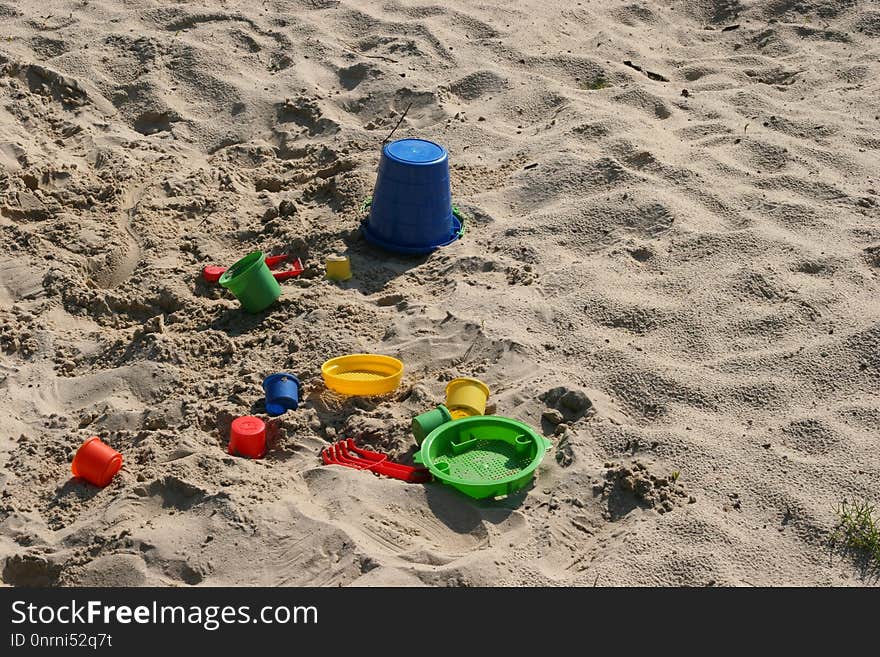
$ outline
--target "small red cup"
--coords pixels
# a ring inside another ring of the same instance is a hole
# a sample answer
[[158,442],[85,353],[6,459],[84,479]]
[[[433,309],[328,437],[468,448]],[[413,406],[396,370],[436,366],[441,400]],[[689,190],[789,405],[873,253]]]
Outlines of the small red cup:
[[71,470],[74,476],[81,478],[96,486],[103,488],[108,485],[121,468],[123,463],[123,456],[117,451],[103,442],[96,436],[92,436],[85,441],[78,450],[71,465]]
[[256,459],[261,458],[266,454],[266,426],[263,420],[253,416],[243,416],[232,421],[230,431],[230,439],[227,453]]

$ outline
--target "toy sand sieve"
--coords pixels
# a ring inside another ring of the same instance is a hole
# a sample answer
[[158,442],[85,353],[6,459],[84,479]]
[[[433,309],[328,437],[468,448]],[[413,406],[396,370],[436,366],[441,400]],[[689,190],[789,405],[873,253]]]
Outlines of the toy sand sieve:
[[342,394],[348,395],[369,396],[386,394],[396,389],[402,377],[403,363],[399,360],[389,356],[373,354],[352,354],[331,359],[325,362],[321,369],[323,378],[328,388]]
[[508,495],[528,485],[551,443],[526,424],[501,416],[475,416],[443,424],[429,434],[422,443],[420,451],[414,455],[415,462],[425,465],[436,479],[457,489],[469,496],[478,499]]

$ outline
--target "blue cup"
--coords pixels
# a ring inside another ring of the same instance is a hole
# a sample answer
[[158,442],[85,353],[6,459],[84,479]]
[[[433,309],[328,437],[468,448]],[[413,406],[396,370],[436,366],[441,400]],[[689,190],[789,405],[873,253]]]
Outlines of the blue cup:
[[265,405],[267,413],[271,416],[283,415],[287,410],[296,410],[298,406],[300,390],[301,385],[297,377],[286,373],[277,373],[267,377],[262,384],[265,394]]
[[461,220],[453,213],[450,184],[448,153],[442,146],[430,141],[419,139],[403,139],[383,145],[369,216],[362,225],[363,235],[367,241],[388,251],[404,254],[424,254],[451,243],[462,235]]

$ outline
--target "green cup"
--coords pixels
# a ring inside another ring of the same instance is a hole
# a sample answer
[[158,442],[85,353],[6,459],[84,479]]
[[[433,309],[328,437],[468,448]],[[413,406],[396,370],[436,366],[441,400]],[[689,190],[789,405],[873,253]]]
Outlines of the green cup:
[[438,427],[452,420],[452,416],[446,406],[440,405],[431,411],[421,414],[413,418],[411,428],[417,444],[420,445],[428,434]]
[[252,313],[258,313],[269,307],[281,294],[281,288],[266,264],[263,253],[258,250],[249,254],[235,263],[224,272],[219,281],[220,285],[230,290],[240,302],[245,311]]

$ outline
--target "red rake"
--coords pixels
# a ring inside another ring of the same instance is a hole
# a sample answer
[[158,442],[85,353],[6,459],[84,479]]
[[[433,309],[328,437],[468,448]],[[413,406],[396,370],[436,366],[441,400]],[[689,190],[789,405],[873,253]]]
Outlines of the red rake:
[[387,455],[359,448],[355,444],[353,439],[349,438],[338,441],[322,450],[322,458],[324,463],[328,465],[334,464],[369,471],[412,483],[425,483],[432,478],[427,468],[419,468],[389,461]]

